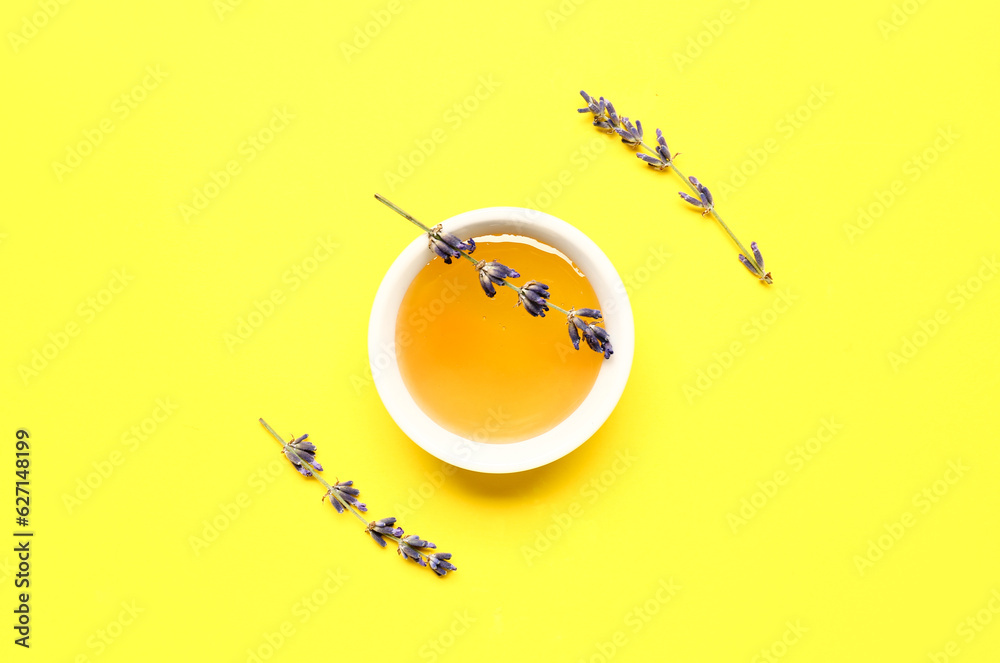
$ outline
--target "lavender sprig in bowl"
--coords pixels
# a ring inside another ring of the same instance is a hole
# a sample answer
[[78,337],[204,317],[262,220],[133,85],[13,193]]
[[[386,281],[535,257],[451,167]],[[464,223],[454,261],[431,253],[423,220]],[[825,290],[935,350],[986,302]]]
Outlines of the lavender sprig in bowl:
[[[580,346],[574,326],[574,309],[566,310],[549,301],[548,286],[533,280],[522,286],[515,285],[511,280],[522,277],[516,270],[495,260],[475,259],[471,254],[477,249],[474,239],[460,240],[456,235],[443,230],[442,223],[430,228],[381,195],[375,194],[375,198],[421,229],[428,236],[428,247],[447,264],[452,264],[452,258],[465,258],[474,264],[482,288],[487,297],[492,298],[497,294],[496,287],[509,287],[518,294],[517,306],[523,304],[527,313],[534,317],[545,317],[545,312],[551,309],[561,312],[567,317],[570,338],[575,349],[579,350]],[[610,341],[610,333],[596,322],[591,322],[588,327],[581,327],[591,349],[602,354],[606,360],[613,354],[613,347]],[[602,318],[600,310],[590,317],[597,322]],[[599,342],[591,341],[599,338]]]
[[[581,334],[580,353],[598,352],[609,357],[602,365],[592,389],[577,410],[549,431],[518,443],[490,444],[467,439],[440,426],[417,405],[401,375],[396,356],[396,323],[402,299],[415,277],[428,264],[427,234],[412,239],[390,266],[376,294],[369,323],[368,349],[372,380],[390,416],[410,439],[439,459],[468,470],[489,473],[511,473],[539,467],[570,453],[593,435],[612,412],[627,384],[634,353],[634,323],[627,291],[614,266],[595,242],[575,227],[551,215],[535,210],[511,207],[494,207],[465,212],[441,221],[442,229],[461,239],[512,234],[533,238],[562,252],[585,274],[597,297],[598,302],[573,302],[578,306],[599,309],[602,317],[582,320],[607,330],[607,340],[595,335],[596,348]],[[551,292],[541,275],[524,274],[517,281],[520,291],[511,302],[536,319],[538,325],[565,324],[564,341],[574,354],[568,330],[570,307],[559,307],[559,292]],[[491,256],[480,255],[481,247],[462,265],[450,265],[447,270],[461,269],[473,285],[480,282],[474,266],[479,260],[491,261]],[[494,284],[497,299],[501,296],[500,287]],[[611,348],[602,345],[614,341]]]

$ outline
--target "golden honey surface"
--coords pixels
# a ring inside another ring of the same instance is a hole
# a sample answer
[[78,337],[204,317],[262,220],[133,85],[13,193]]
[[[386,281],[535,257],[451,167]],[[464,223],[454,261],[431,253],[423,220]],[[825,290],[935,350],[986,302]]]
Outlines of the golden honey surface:
[[[506,443],[525,440],[555,427],[581,404],[593,386],[604,358],[581,342],[581,350],[572,349],[564,314],[550,309],[544,318],[530,316],[517,302],[517,294],[512,288],[498,287],[496,296],[490,300],[481,288],[474,265],[462,257],[448,266],[437,256],[422,269],[407,290],[400,307],[396,329],[397,355],[403,380],[419,407],[442,427],[468,439],[490,443]],[[564,308],[601,308],[596,296],[585,276],[561,253],[533,239],[509,235],[478,238],[474,258],[497,261],[518,271],[522,278],[509,280],[517,286],[535,280],[549,285],[551,302]]]

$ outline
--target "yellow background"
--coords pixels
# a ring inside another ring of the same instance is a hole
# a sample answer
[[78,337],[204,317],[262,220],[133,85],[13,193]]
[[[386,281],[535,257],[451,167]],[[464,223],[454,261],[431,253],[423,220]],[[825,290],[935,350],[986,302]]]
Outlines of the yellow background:
[[[988,2],[643,2],[618,5],[578,0],[484,4],[449,2],[68,2],[15,0],[2,9],[3,177],[0,258],[4,320],[0,423],[5,531],[13,531],[13,435],[22,426],[32,434],[32,648],[13,645],[13,538],[1,556],[5,661],[247,661],[249,649],[265,660],[610,660],[783,661],[997,661],[1000,651],[1000,555],[997,435],[999,280],[987,266],[1000,248],[994,197],[997,146],[998,7]],[[402,436],[366,376],[368,312],[381,276],[415,230],[371,198],[379,191],[427,222],[494,204],[539,207],[580,227],[605,250],[629,285],[637,327],[636,360],[625,395],[607,424],[581,449],[548,467],[510,477],[451,472]],[[746,273],[725,233],[678,200],[679,180],[651,170],[576,113],[579,88],[612,98],[621,113],[663,129],[681,167],[715,190],[721,212],[744,242],[758,240],[776,284],[766,288]],[[459,571],[442,580],[373,545],[355,520],[320,502],[322,489],[285,466],[258,416],[284,434],[309,432],[330,475],[357,481],[374,517],[390,515],[453,554]],[[97,132],[69,173],[55,166]],[[246,339],[231,341],[259,305],[264,311]],[[273,122],[281,127],[259,151],[248,144]],[[205,190],[215,195],[196,216],[182,212]],[[213,522],[224,526],[205,548],[196,544]],[[807,461],[794,459],[807,444],[818,451]],[[859,207],[877,213],[859,224]]]

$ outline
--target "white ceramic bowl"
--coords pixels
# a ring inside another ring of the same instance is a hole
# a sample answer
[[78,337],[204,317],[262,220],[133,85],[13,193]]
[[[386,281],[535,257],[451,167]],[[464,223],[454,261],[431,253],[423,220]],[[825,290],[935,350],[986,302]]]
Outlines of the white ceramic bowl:
[[[512,207],[494,207],[465,212],[443,222],[444,229],[462,238],[490,235],[515,234],[530,237],[556,248],[572,260],[587,277],[597,296],[614,349],[613,357],[603,362],[594,386],[582,404],[559,425],[535,437],[515,443],[493,444],[472,441],[444,429],[420,409],[406,388],[397,363],[395,333],[398,311],[408,287],[430,258],[426,237],[421,235],[408,245],[390,267],[377,292],[370,317],[368,340],[370,366],[377,391],[390,415],[406,435],[430,454],[455,466],[484,473],[511,473],[540,467],[571,452],[592,436],[611,414],[625,388],[634,356],[634,320],[624,284],[608,258],[594,242],[573,226],[555,217],[538,211]],[[542,324],[563,324],[547,318]],[[581,352],[590,352],[582,342]],[[471,270],[468,278],[476,279]]]

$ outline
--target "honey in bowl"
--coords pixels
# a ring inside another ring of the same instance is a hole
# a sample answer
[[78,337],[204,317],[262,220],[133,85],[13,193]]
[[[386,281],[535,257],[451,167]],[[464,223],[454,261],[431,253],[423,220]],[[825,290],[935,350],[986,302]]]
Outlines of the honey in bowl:
[[[401,301],[395,332],[398,365],[405,385],[419,407],[441,427],[467,439],[487,443],[510,443],[532,438],[560,424],[583,402],[593,386],[604,359],[582,342],[579,352],[571,345],[564,314],[550,309],[544,318],[530,316],[518,302],[515,290],[498,286],[495,298],[485,296],[472,262],[460,257],[448,265],[436,256],[417,274]],[[533,239],[514,235],[476,237],[475,259],[495,260],[520,272],[521,278],[510,280],[517,286],[533,280],[548,284],[552,302],[563,308],[601,308],[587,277],[561,252]]]

